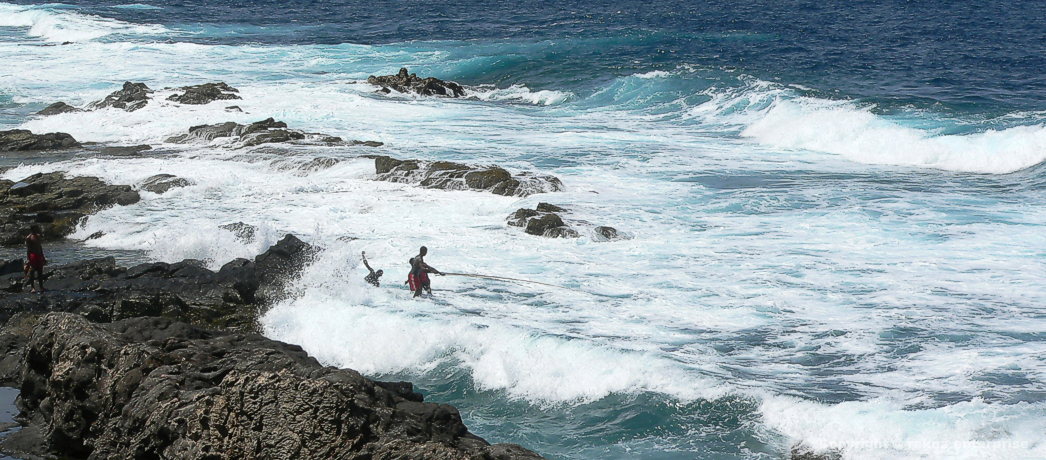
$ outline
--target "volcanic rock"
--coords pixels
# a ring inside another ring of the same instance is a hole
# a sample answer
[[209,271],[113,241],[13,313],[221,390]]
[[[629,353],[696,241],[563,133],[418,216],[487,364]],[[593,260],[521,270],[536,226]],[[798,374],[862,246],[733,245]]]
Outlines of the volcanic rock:
[[604,226],[597,226],[593,228],[588,222],[577,220],[565,221],[559,214],[570,212],[562,207],[542,202],[537,205],[535,209],[520,208],[506,219],[509,226],[525,227],[525,232],[533,235],[557,238],[576,238],[581,235],[575,227],[588,227],[593,241],[602,242],[631,239],[631,235],[619,231],[612,227]]
[[211,125],[203,125],[191,127],[187,133],[174,136],[167,138],[165,142],[182,144],[198,142],[205,143],[221,138],[230,138],[230,145],[237,148],[256,146],[273,143],[287,143],[301,141],[307,144],[381,146],[381,142],[343,141],[339,138],[317,133],[306,133],[299,130],[288,129],[286,123],[269,118],[268,119],[246,125],[229,122]]
[[37,135],[28,130],[17,130],[0,131],[0,151],[24,151],[47,150],[65,149],[78,147],[82,146],[71,135],[61,132],[41,134]]
[[375,165],[377,179],[392,182],[417,184],[423,187],[447,190],[486,190],[498,195],[526,197],[532,194],[558,191],[562,189],[562,183],[557,177],[524,173],[514,176],[504,169],[497,166],[478,167],[449,162],[429,162],[418,160],[399,160],[386,156],[375,156]]
[[150,177],[142,181],[139,185],[139,189],[159,194],[164,193],[172,188],[184,187],[194,185],[191,181],[168,174],[159,174]]
[[445,81],[432,77],[422,79],[415,74],[411,73],[405,68],[401,68],[397,75],[375,76],[368,76],[367,83],[374,85],[381,86],[383,91],[388,93],[392,90],[402,93],[413,93],[424,96],[435,95],[453,97],[460,97],[465,95],[465,91],[459,84],[449,81]]
[[104,147],[98,152],[103,155],[116,156],[138,156],[141,152],[153,149],[150,145],[141,144],[143,145],[127,146],[116,146]]
[[36,174],[16,182],[0,179],[0,243],[6,246],[18,246],[23,245],[31,224],[39,224],[42,228],[44,241],[58,239],[73,232],[78,221],[86,215],[114,205],[128,205],[136,203],[140,200],[139,194],[126,185],[109,185],[94,177],[82,177],[66,178],[62,172]]
[[372,381],[351,370],[323,366],[299,347],[256,335],[217,331],[161,318],[136,318],[109,324],[94,324],[77,315],[54,313],[40,317],[27,341],[21,374],[19,407],[39,436],[40,443],[54,454],[90,460],[116,458],[236,459],[243,458],[276,459],[300,458],[534,460],[542,457],[515,444],[492,445],[469,432],[454,406],[422,402],[409,384],[385,384]]
[[83,111],[80,109],[69,105],[63,102],[57,102],[51,105],[36,113],[38,115],[49,116],[64,113],[79,112]]
[[125,82],[121,90],[115,91],[102,100],[89,104],[88,108],[94,110],[109,107],[119,108],[129,112],[132,112],[145,106],[149,100],[149,94],[153,92],[143,83],[137,83]]
[[184,104],[203,105],[218,100],[228,100],[241,99],[241,97],[232,93],[238,93],[237,89],[229,86],[223,82],[218,82],[192,86],[182,87],[184,94],[175,94],[168,97],[168,100]]
[[218,227],[233,233],[239,240],[249,244],[254,242],[256,237],[257,229],[255,226],[241,222],[237,222],[233,223],[221,225]]

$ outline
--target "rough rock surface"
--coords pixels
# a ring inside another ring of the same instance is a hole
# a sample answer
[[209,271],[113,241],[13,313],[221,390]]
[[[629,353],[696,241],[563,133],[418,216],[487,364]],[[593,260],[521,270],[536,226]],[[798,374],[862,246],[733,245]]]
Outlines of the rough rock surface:
[[465,95],[465,91],[459,84],[449,81],[445,81],[432,77],[421,79],[416,74],[408,73],[407,68],[400,68],[398,75],[374,76],[368,76],[367,83],[374,85],[381,86],[383,92],[389,93],[393,90],[403,93],[413,93],[425,96],[434,95],[453,97],[460,97]]
[[64,113],[77,112],[81,112],[82,110],[73,106],[71,106],[63,102],[57,102],[50,105],[37,113],[37,115],[48,116]]
[[218,227],[234,234],[237,238],[245,243],[249,244],[254,242],[257,234],[257,227],[243,222],[237,222],[221,225]]
[[238,90],[222,82],[216,83],[209,83],[198,85],[183,87],[184,93],[169,96],[168,100],[184,104],[200,105],[209,103],[218,100],[228,100],[241,99],[241,97],[235,94]]
[[129,205],[140,201],[139,194],[126,185],[109,185],[94,177],[82,177],[66,178],[62,172],[36,174],[16,182],[0,179],[0,242],[6,246],[22,246],[30,224],[39,224],[42,228],[45,241],[61,238],[73,231],[77,222],[84,216],[113,205]]
[[110,107],[118,108],[130,112],[137,110],[145,106],[149,100],[149,94],[153,92],[143,83],[139,83],[125,82],[121,90],[115,91],[102,100],[89,104],[88,108],[92,110]]
[[450,190],[486,190],[498,195],[526,197],[532,194],[558,191],[562,189],[562,183],[557,177],[524,173],[514,176],[504,169],[497,166],[478,167],[449,162],[429,162],[418,160],[399,160],[386,156],[375,156],[375,167],[378,180],[417,184],[423,187]]
[[159,174],[150,177],[142,181],[139,185],[139,189],[155,193],[162,194],[168,191],[172,188],[185,187],[193,184],[191,181],[168,174]]
[[163,318],[135,318],[111,324],[94,324],[77,315],[54,313],[39,318],[25,348],[19,405],[49,451],[72,457],[92,459],[235,459],[246,458],[269,459],[311,458],[320,459],[421,459],[518,460],[542,458],[524,448],[509,444],[491,445],[468,431],[455,407],[426,402],[405,383],[383,384],[365,378],[355,371],[322,366],[299,347],[255,335],[215,331]]
[[258,313],[265,307],[281,297],[285,281],[298,273],[314,252],[314,248],[289,235],[253,260],[237,259],[226,264],[217,272],[206,269],[201,261],[187,260],[176,263],[147,263],[128,268],[118,266],[112,257],[88,260],[54,267],[46,266],[44,271],[46,294],[30,294],[25,292],[21,272],[0,277],[0,323],[20,312],[44,312],[53,311],[76,312],[94,321],[105,322],[140,316],[163,316],[198,324],[248,331],[256,330]]
[[41,134],[34,134],[28,130],[17,130],[0,131],[0,151],[23,151],[46,150],[65,149],[78,147],[82,146],[71,135],[61,132]]
[[115,156],[137,156],[142,152],[153,149],[150,145],[142,144],[143,145],[125,146],[112,146],[104,147],[98,152],[102,155]]
[[247,125],[243,125],[232,122],[210,125],[203,125],[191,127],[187,133],[166,138],[166,142],[179,144],[196,143],[207,143],[220,138],[230,138],[231,146],[236,147],[248,147],[274,143],[303,142],[307,144],[336,145],[354,145],[377,146],[384,145],[380,142],[366,141],[344,141],[340,138],[316,133],[307,133],[299,130],[289,129],[284,122],[270,118]]
[[580,236],[580,232],[573,227],[586,227],[591,229],[590,235],[595,242],[604,242],[629,239],[633,236],[617,231],[614,227],[602,226],[593,227],[588,222],[578,220],[566,221],[559,214],[570,213],[567,209],[547,203],[539,203],[535,209],[521,208],[507,218],[509,226],[523,227],[528,234],[556,238],[576,238]]

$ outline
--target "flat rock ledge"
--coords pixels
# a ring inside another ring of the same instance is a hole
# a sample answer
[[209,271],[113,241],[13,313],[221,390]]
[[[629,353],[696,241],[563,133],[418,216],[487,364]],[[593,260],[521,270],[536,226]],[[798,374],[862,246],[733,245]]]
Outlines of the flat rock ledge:
[[367,83],[381,87],[380,91],[387,94],[396,91],[402,93],[411,93],[426,96],[436,95],[450,97],[460,97],[466,95],[463,87],[455,82],[442,80],[432,77],[422,79],[413,73],[409,73],[406,68],[401,68],[397,75],[375,76],[368,76]]
[[583,228],[585,232],[589,233],[595,242],[605,242],[631,239],[633,236],[608,226],[594,226],[587,222],[579,220],[564,220],[560,214],[569,214],[570,210],[547,203],[539,203],[535,209],[521,208],[507,218],[509,226],[524,227],[526,234],[555,238],[577,238],[582,235],[576,228]]
[[289,459],[293,458],[518,460],[542,458],[533,452],[512,444],[491,445],[468,431],[455,407],[425,402],[408,382],[385,383],[372,381],[351,370],[325,367],[298,347],[253,334],[240,334],[203,328],[165,318],[137,318],[100,325],[73,314],[53,313],[41,317],[34,325],[24,353],[18,405],[28,426],[5,441],[2,447],[34,445],[51,455],[92,460],[159,458],[196,459]]
[[252,332],[258,331],[257,318],[263,310],[284,296],[284,286],[287,280],[294,279],[315,253],[315,249],[292,235],[288,235],[253,260],[237,259],[226,264],[217,272],[204,268],[204,262],[190,259],[175,263],[147,263],[128,268],[119,266],[112,257],[86,260],[58,266],[45,266],[44,274],[47,291],[43,294],[27,294],[21,270],[0,276],[0,324],[19,313],[74,312],[97,322],[109,322],[138,316],[162,316],[205,326]]
[[74,139],[70,134],[60,132],[41,134],[35,134],[28,130],[23,130],[17,129],[15,130],[0,131],[0,151],[6,152],[21,151],[55,150],[81,147],[81,144]]
[[59,239],[73,232],[80,219],[99,210],[115,205],[128,205],[136,203],[140,200],[139,194],[126,185],[109,185],[95,177],[78,177],[68,178],[61,172],[35,174],[16,182],[0,179],[0,242],[7,247],[24,245],[24,238],[29,234],[29,225],[40,224],[45,241]]
[[219,124],[195,126],[190,128],[188,133],[174,136],[167,138],[164,142],[179,144],[202,143],[209,143],[217,139],[225,138],[232,147],[238,148],[255,146],[274,143],[295,143],[316,144],[332,146],[337,145],[359,145],[376,147],[384,144],[380,142],[370,141],[345,141],[339,137],[315,133],[307,133],[299,130],[289,129],[286,123],[269,118],[268,119],[245,125],[229,122]]
[[400,160],[385,156],[375,156],[376,179],[391,182],[416,184],[423,187],[447,190],[476,190],[489,191],[497,195],[525,197],[533,194],[559,191],[563,189],[563,183],[554,176],[523,173],[513,175],[503,168],[496,166],[473,166],[443,161],[431,162],[419,160]]

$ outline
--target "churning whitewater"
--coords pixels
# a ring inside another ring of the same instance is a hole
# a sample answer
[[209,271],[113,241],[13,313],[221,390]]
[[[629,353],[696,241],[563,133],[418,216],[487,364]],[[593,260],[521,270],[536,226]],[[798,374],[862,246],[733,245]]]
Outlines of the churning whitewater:
[[[356,6],[330,5],[331,14],[352,18],[323,27],[322,18],[231,9],[229,20],[202,5],[197,19],[189,6],[165,1],[146,4],[0,4],[0,128],[69,133],[82,143],[153,146],[146,156],[103,156],[91,147],[73,155],[5,157],[2,178],[16,181],[37,172],[63,171],[127,185],[164,172],[192,184],[97,213],[83,221],[71,238],[85,240],[56,264],[89,254],[117,254],[143,261],[204,260],[210,268],[260,253],[289,232],[323,249],[290,292],[262,318],[266,336],[299,345],[326,365],[353,368],[370,377],[411,379],[429,400],[457,405],[470,429],[481,436],[517,443],[555,459],[767,459],[787,457],[795,446],[848,459],[1046,459],[1046,207],[1042,202],[1046,154],[1046,105],[1033,80],[1024,94],[1002,82],[994,93],[981,83],[996,77],[951,75],[948,89],[916,91],[920,69],[890,72],[881,88],[868,92],[860,71],[846,87],[838,75],[800,69],[808,54],[775,43],[791,40],[786,30],[764,37],[757,19],[731,27],[673,19],[626,16],[640,1],[609,9],[564,2],[552,18],[533,4],[504,33],[472,25],[494,14],[460,12],[461,25],[425,9],[362,14]],[[502,166],[511,172],[556,175],[565,189],[523,198],[375,180],[375,156]],[[302,146],[286,151],[221,143],[178,145],[166,140],[195,126],[228,122],[246,124],[272,117],[304,131],[385,144],[380,147]],[[456,99],[381,92],[366,79],[400,69],[463,83],[467,96]],[[582,223],[579,238],[544,238],[505,224],[510,214],[543,202],[565,207],[570,221]],[[148,105],[132,112],[112,108],[39,117],[34,113],[59,100],[80,108],[120,88],[124,81],[143,82],[156,91]],[[410,259],[424,244],[428,263],[442,271],[506,277],[546,284],[434,275],[432,298],[414,300],[405,285]],[[241,99],[191,107],[166,100],[179,87],[219,81],[235,86]],[[385,273],[379,289],[366,284],[360,252]],[[259,229],[249,242],[220,227],[238,221]],[[794,52],[795,70],[758,48],[772,45],[778,54]],[[607,242],[592,227],[612,226],[625,237]],[[425,36],[377,29],[400,21]],[[1019,101],[962,96],[978,89]],[[866,64],[835,62],[843,74]]]

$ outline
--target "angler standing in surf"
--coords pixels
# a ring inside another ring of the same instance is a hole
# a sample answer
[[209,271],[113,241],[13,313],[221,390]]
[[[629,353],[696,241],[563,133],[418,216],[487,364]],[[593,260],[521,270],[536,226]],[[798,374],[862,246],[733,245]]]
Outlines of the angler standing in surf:
[[428,273],[435,273],[442,276],[444,274],[425,263],[423,258],[427,253],[427,248],[423,245],[420,249],[419,254],[410,260],[412,266],[407,283],[414,293],[414,297],[419,297],[422,293],[423,288],[431,295],[431,288]]
[[44,284],[43,267],[46,263],[41,244],[42,231],[40,226],[35,224],[30,227],[30,234],[26,237],[27,259],[27,264],[29,268],[28,279],[29,286],[32,288],[34,279],[38,280],[39,286],[39,291],[33,288],[31,292],[45,292]]

